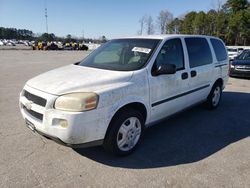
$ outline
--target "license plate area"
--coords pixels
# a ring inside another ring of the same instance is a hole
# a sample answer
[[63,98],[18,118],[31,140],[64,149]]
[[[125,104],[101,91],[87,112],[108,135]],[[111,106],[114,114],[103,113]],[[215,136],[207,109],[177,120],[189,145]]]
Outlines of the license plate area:
[[35,132],[36,130],[36,129],[33,123],[32,123],[26,119],[25,122],[26,122],[26,126],[32,131]]

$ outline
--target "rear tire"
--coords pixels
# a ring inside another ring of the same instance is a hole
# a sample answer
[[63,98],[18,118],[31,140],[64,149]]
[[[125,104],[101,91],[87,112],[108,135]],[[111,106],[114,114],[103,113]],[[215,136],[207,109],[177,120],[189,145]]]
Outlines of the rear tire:
[[221,100],[222,92],[222,85],[218,82],[216,82],[212,88],[212,89],[207,99],[206,103],[206,107],[211,110],[216,109],[219,105]]
[[105,150],[106,150],[116,155],[123,156],[127,155],[133,152],[137,146],[140,141],[143,134],[145,121],[141,113],[140,112],[133,109],[127,108],[117,113],[114,117],[111,122],[105,138],[103,146],[104,146]]

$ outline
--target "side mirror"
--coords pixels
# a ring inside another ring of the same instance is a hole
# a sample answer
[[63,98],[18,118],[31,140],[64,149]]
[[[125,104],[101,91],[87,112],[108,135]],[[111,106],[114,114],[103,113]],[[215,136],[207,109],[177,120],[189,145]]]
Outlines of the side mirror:
[[176,65],[172,64],[163,64],[159,66],[158,66],[154,72],[155,77],[156,76],[166,74],[175,74],[176,72]]

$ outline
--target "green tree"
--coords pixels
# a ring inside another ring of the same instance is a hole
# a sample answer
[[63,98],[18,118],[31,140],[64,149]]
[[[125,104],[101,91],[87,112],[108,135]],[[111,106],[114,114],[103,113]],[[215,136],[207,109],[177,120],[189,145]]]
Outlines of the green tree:
[[[194,34],[202,34],[216,36],[224,40],[227,45],[250,45],[250,9],[249,2],[245,0],[228,0],[222,7],[217,10],[211,10],[206,13],[204,12],[191,12],[185,15],[184,19],[175,19],[167,26],[169,29],[169,33]],[[177,32],[175,31],[178,27]]]
[[101,39],[101,43],[103,43],[107,42],[107,40],[106,36],[102,36]]
[[248,1],[249,0],[228,0],[224,5],[223,7],[226,12],[231,12],[235,13],[239,11],[248,9],[249,8],[249,4],[250,4]]
[[41,41],[48,41],[46,42],[55,41],[56,40],[56,36],[52,33],[48,34],[49,33],[43,33],[39,38],[38,36],[38,40]]
[[228,25],[229,31],[227,34],[227,38],[230,43],[237,45],[247,45],[250,40],[250,15],[249,11],[246,11],[242,10],[235,13],[231,14]]
[[224,10],[227,15],[228,21],[228,28],[226,34],[226,39],[228,43],[236,45],[245,45],[249,44],[250,40],[249,38],[250,32],[250,3],[246,0],[229,0],[225,3],[224,8]]
[[177,18],[176,18],[171,22],[169,23],[167,27],[168,33],[173,34],[179,34],[181,33],[183,21],[181,19]]
[[196,15],[193,21],[192,27],[193,25],[193,34],[199,34],[203,35],[207,33],[206,30],[207,32],[207,20],[205,12],[202,11],[197,14]]
[[193,28],[193,23],[195,18],[197,14],[197,13],[193,11],[193,12],[188,13],[185,17],[182,24],[181,31],[182,34],[192,34],[194,33]]
[[68,43],[72,41],[72,37],[69,33],[66,37],[65,42]]
[[26,40],[32,40],[34,37],[34,35],[32,31],[25,29],[8,28],[0,27],[0,39],[9,39]]
[[226,12],[220,11],[217,15],[214,21],[215,23],[215,31],[214,35],[224,40],[226,40],[226,35],[228,31],[228,16],[224,13]]
[[215,21],[218,16],[218,15],[217,11],[216,11],[212,9],[212,10],[209,11],[206,16],[207,26],[206,24],[207,29],[206,27],[207,30],[206,31],[207,33],[205,34],[212,35],[216,35],[216,23]]

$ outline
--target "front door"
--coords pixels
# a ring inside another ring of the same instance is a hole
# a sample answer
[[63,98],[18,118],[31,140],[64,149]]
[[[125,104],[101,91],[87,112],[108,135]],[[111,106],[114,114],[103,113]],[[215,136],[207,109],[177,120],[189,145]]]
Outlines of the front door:
[[165,117],[175,113],[179,111],[189,105],[189,102],[185,98],[185,94],[189,88],[189,75],[186,68],[184,55],[183,48],[183,41],[179,38],[173,38],[175,39],[170,39],[165,42],[160,51],[153,65],[152,72],[158,67],[162,64],[172,64],[176,65],[176,70],[177,70],[175,74],[164,75],[152,76],[155,74],[150,74],[149,79],[150,90],[151,108],[151,122],[159,120]]

